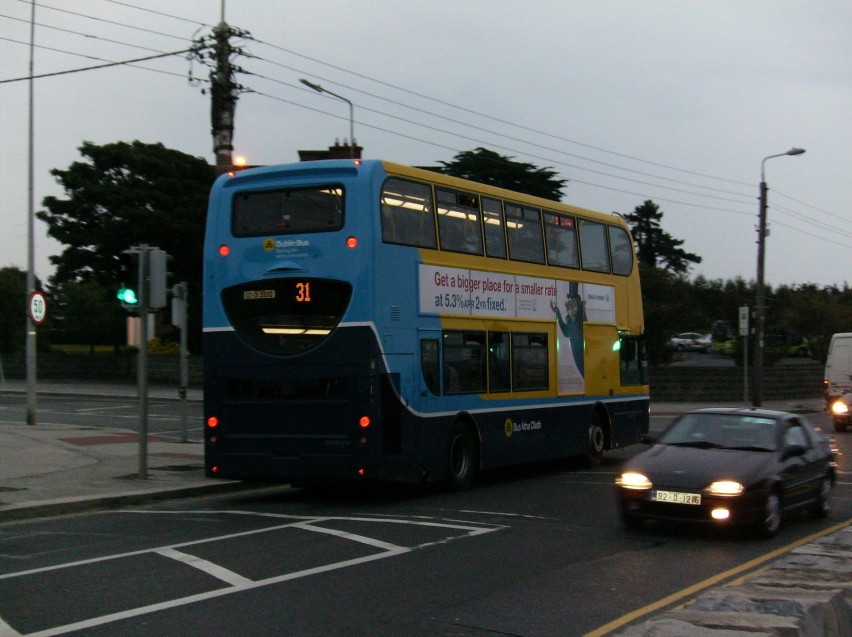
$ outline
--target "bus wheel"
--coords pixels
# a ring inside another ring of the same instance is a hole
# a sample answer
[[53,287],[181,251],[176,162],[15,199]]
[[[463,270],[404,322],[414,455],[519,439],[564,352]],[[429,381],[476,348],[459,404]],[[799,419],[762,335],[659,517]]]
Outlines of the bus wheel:
[[595,467],[601,464],[605,443],[605,433],[600,421],[600,417],[594,414],[588,432],[587,451],[583,454],[582,459],[585,465],[589,467]]
[[478,454],[477,443],[471,428],[458,422],[453,425],[450,433],[447,456],[449,467],[449,485],[452,490],[459,491],[469,488],[475,479],[478,467]]

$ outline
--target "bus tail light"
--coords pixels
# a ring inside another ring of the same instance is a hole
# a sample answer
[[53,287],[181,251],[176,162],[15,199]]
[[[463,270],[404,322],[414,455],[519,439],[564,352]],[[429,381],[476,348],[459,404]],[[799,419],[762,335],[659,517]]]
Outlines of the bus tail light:
[[211,429],[215,428],[219,425],[219,421],[217,417],[216,416],[212,416],[207,419],[207,427]]
[[346,240],[346,246],[351,249],[352,249],[356,248],[358,244],[358,240],[357,238],[353,236],[349,236]]
[[229,255],[230,253],[230,248],[227,244],[223,244],[218,247],[218,252],[220,256],[225,257]]
[[366,429],[367,428],[371,425],[371,419],[367,415],[363,416],[359,419],[359,425],[362,429]]
[[213,465],[211,468],[211,473],[218,473],[219,469],[220,468],[216,465]]
[[357,471],[358,476],[362,477],[366,475],[366,470],[363,468],[359,468]]

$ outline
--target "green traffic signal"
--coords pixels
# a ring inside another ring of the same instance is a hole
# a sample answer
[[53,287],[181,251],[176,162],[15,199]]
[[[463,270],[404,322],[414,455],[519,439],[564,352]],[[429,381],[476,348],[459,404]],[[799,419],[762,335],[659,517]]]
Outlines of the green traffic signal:
[[134,305],[138,304],[138,299],[135,290],[128,288],[119,288],[116,294],[116,298],[120,300],[123,303],[130,305]]

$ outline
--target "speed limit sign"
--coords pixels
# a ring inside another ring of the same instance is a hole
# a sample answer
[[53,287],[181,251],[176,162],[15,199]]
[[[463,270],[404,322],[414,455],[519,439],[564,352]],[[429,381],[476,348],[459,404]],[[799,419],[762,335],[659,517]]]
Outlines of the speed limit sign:
[[45,320],[47,304],[44,294],[38,291],[33,291],[30,295],[28,306],[28,310],[30,318],[36,325],[40,325]]

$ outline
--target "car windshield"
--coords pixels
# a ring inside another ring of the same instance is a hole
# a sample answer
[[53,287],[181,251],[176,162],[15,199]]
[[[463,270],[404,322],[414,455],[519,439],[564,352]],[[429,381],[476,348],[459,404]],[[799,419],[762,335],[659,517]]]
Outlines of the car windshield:
[[662,435],[658,442],[662,444],[703,448],[715,448],[760,451],[773,451],[777,449],[778,422],[774,419],[740,414],[692,413],[681,417]]

